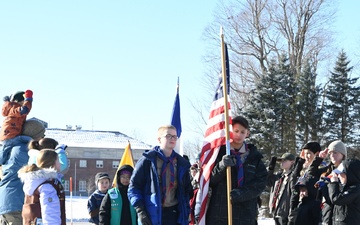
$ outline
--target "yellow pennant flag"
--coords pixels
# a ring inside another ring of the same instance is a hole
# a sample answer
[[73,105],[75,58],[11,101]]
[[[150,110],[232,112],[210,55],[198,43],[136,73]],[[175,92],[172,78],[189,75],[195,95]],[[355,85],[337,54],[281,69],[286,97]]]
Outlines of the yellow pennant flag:
[[129,165],[133,167],[134,169],[134,162],[131,150],[131,148],[130,141],[127,146],[126,146],[123,154],[118,167],[117,169],[114,177],[112,186],[114,187],[116,186],[117,174],[118,170],[124,165]]

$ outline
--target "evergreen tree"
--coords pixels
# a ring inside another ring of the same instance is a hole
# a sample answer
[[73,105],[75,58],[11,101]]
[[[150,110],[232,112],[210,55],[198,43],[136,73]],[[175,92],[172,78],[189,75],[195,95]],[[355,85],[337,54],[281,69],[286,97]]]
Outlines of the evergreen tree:
[[289,66],[285,57],[283,57],[281,63],[277,65],[274,61],[269,69],[269,73],[263,76],[251,93],[243,113],[249,120],[252,126],[250,140],[258,146],[260,150],[269,157],[272,155],[278,155],[292,149],[289,145],[290,138],[294,133],[287,122],[293,117],[293,108],[294,103],[292,102],[294,90],[293,84],[294,82],[293,75],[290,71]]
[[321,89],[320,86],[316,86],[316,78],[317,74],[313,70],[312,65],[308,62],[304,67],[304,71],[300,74],[298,82],[299,91],[297,94],[297,128],[300,142],[305,143],[311,140],[318,141],[321,139],[323,127],[322,126],[323,110],[319,103],[319,97],[321,93]]
[[359,113],[355,110],[359,108],[358,98],[360,87],[355,85],[358,78],[350,78],[350,74],[353,68],[352,66],[349,66],[350,60],[348,60],[345,52],[341,51],[338,57],[334,68],[329,79],[329,84],[326,91],[326,101],[325,106],[326,112],[326,116],[325,120],[327,129],[326,140],[331,141],[335,139],[339,139],[348,144],[351,144],[355,142],[357,130],[359,123]]

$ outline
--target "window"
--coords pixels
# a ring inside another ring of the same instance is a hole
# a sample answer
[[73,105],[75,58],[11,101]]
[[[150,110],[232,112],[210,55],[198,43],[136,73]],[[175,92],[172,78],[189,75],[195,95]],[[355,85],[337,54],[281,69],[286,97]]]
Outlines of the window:
[[103,168],[103,160],[96,160],[96,168]]
[[118,168],[119,164],[119,161],[113,161],[112,164],[112,168]]
[[79,167],[85,167],[86,169],[87,165],[87,160],[80,160],[80,164]]
[[79,191],[81,192],[85,192],[86,190],[86,181],[84,180],[80,180],[79,183]]
[[69,191],[69,180],[65,180],[63,187],[64,185],[64,191]]

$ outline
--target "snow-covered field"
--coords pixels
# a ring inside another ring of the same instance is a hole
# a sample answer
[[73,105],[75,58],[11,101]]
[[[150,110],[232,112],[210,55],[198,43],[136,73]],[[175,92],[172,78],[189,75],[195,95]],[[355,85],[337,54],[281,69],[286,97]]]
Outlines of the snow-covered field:
[[[73,196],[71,199],[70,196],[66,196],[66,211],[67,221],[70,225],[72,220],[73,224],[81,225],[79,224],[90,224],[88,223],[87,223],[89,216],[87,210],[87,198],[89,197]],[[265,218],[261,218],[257,221],[259,225],[274,225],[274,221],[271,219]]]
[[73,222],[87,222],[89,218],[89,215],[87,211],[87,201],[88,197],[74,196],[73,195],[71,199],[70,196],[66,196],[66,212],[67,222],[71,222],[71,218]]

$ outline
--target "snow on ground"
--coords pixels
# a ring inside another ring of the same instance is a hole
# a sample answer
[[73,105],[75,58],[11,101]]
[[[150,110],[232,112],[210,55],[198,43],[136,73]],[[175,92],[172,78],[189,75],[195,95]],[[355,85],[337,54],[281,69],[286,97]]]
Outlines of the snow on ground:
[[73,222],[87,222],[89,218],[89,215],[87,209],[87,201],[88,197],[76,196],[72,196],[72,198],[69,197],[71,196],[66,196],[66,202],[65,204],[66,208],[66,212],[67,222],[71,222],[71,218]]
[[[87,201],[88,197],[80,196],[73,196],[71,199],[70,196],[66,196],[66,211],[67,221],[69,225],[71,221],[75,224],[89,224],[87,223],[83,223],[88,221],[89,215],[87,211]],[[258,223],[258,225],[273,225],[275,224],[273,220],[274,219],[264,218],[259,218]]]

